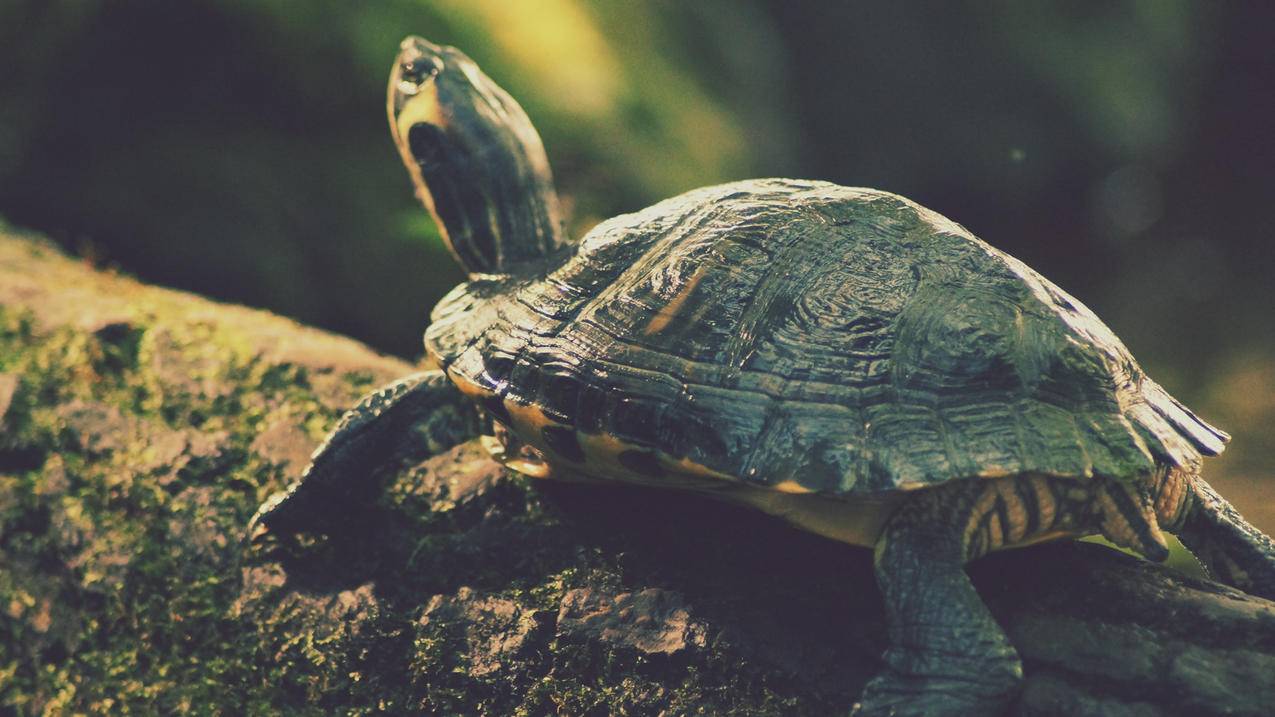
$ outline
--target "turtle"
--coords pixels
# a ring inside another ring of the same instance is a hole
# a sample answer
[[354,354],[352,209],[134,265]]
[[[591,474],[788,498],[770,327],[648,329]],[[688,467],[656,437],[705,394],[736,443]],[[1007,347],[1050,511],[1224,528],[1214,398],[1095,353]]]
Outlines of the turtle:
[[256,533],[333,532],[351,505],[375,500],[377,471],[410,453],[431,455],[478,438],[505,467],[534,478],[628,483],[705,494],[751,506],[827,538],[872,549],[876,581],[885,607],[888,641],[881,667],[852,709],[859,715],[963,715],[996,713],[1012,700],[1022,681],[1022,662],[966,575],[964,565],[992,551],[1096,534],[1157,562],[1168,556],[1165,532],[1176,534],[1215,577],[1246,592],[1275,599],[1275,542],[1248,523],[1200,477],[1203,458],[1220,454],[1229,436],[1198,417],[1145,374],[1119,339],[1083,304],[1021,262],[977,238],[962,226],[899,195],[819,181],[761,178],[701,188],[602,222],[578,240],[568,239],[543,143],[522,107],[463,53],[414,36],[404,39],[390,75],[387,104],[391,133],[415,189],[468,278],[436,304],[423,339],[429,368],[372,392],[342,418],[297,481],[262,504],[251,524]]

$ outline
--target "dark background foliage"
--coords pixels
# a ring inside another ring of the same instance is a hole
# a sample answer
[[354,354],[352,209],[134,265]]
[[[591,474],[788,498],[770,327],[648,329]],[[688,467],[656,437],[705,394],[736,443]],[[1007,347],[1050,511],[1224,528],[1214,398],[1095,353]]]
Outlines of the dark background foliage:
[[543,135],[577,237],[596,221],[696,186],[751,176],[799,176],[892,190],[931,206],[1040,270],[1102,315],[1160,382],[1239,438],[1212,474],[1246,495],[1258,520],[1275,525],[1275,482],[1267,480],[1275,447],[1269,428],[1275,415],[1275,243],[1275,55],[1270,49],[1275,10],[1269,4],[1192,1],[877,3],[770,2],[734,0],[639,2],[395,0],[385,2],[2,0],[0,4],[0,217],[47,233],[76,253],[151,281],[270,309],[361,338],[384,351],[414,357],[430,305],[460,278],[426,214],[416,206],[385,129],[382,88],[399,39],[410,32],[462,47],[523,103]]

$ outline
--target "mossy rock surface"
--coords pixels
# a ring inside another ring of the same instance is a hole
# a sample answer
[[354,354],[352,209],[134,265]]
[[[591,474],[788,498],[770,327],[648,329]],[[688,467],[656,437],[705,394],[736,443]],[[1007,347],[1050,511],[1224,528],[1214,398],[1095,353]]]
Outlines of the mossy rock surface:
[[[260,501],[294,477],[327,428],[365,391],[412,368],[354,343],[272,315],[138,283],[65,257],[40,240],[7,232],[0,241],[0,714],[201,714],[684,715],[842,715],[877,665],[885,635],[868,552],[801,534],[769,518],[697,498],[635,489],[539,484],[505,473],[472,443],[402,470],[350,533],[285,548],[271,543],[243,550],[243,528]],[[971,567],[977,584],[1025,657],[1028,680],[1015,714],[1261,714],[1275,699],[1275,605],[1094,546],[1066,544],[999,554]]]

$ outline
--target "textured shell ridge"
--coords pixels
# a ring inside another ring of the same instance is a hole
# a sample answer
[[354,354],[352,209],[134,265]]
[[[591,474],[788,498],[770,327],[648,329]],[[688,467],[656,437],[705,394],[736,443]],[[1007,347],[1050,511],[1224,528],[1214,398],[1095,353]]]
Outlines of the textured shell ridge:
[[430,352],[464,379],[508,400],[537,407],[581,436],[600,435],[757,484],[795,486],[821,493],[862,495],[925,487],[953,479],[1034,472],[1058,476],[1136,478],[1164,464],[1194,468],[1203,454],[1217,454],[1226,438],[1147,379],[1122,343],[1089,309],[1018,260],[992,247],[943,216],[889,192],[810,181],[752,180],[699,189],[597,224],[561,262],[535,277],[463,285],[441,302],[425,339]]

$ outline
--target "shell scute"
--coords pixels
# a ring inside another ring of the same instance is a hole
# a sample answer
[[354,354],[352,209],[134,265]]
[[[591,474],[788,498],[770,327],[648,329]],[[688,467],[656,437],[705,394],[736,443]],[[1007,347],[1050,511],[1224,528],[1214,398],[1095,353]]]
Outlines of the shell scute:
[[621,451],[646,451],[653,460],[625,459],[648,470],[658,463],[675,482],[679,471],[827,494],[862,495],[914,489],[965,477],[1036,473],[1053,476],[1134,478],[1164,465],[1189,466],[1220,449],[1226,436],[1194,416],[1145,376],[1121,343],[1087,308],[1026,266],[973,237],[959,225],[894,194],[814,182],[757,180],[701,189],[605,222],[540,274],[474,282],[455,291],[437,308],[425,341],[431,356],[463,382],[540,407],[554,422],[574,428],[590,461],[619,465]]

